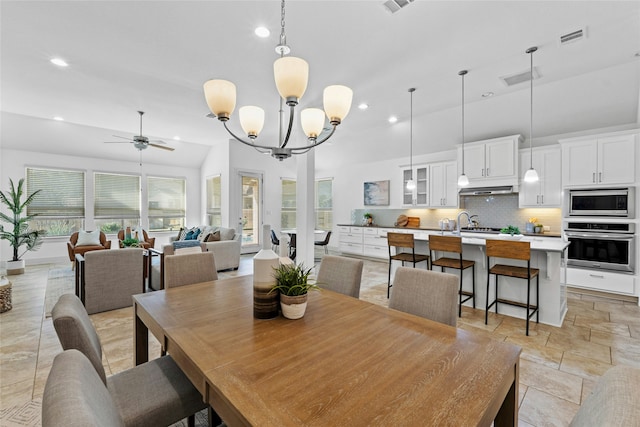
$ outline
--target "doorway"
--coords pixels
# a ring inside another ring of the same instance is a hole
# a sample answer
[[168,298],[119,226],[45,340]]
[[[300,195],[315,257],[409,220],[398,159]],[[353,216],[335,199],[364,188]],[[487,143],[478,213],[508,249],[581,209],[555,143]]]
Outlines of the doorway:
[[262,243],[261,228],[262,230],[262,195],[263,191],[262,186],[262,174],[239,171],[241,186],[241,212],[242,234],[242,252],[247,253],[256,252],[260,250]]

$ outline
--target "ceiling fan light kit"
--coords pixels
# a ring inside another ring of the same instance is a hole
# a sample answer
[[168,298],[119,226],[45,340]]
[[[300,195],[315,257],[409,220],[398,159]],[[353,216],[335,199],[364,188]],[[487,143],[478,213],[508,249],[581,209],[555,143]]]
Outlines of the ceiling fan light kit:
[[[281,0],[281,27],[280,42],[276,47],[276,52],[281,56],[274,63],[274,76],[277,90],[280,96],[279,125],[279,140],[277,146],[259,145],[254,142],[264,127],[265,114],[262,108],[255,106],[247,106],[239,109],[239,120],[242,128],[249,139],[248,141],[234,134],[229,128],[227,124],[236,106],[236,86],[230,81],[218,79],[210,80],[204,83],[204,93],[207,104],[212,113],[222,122],[226,130],[234,139],[263,153],[269,153],[275,158],[282,161],[294,154],[302,154],[323,143],[332,137],[337,127],[347,115],[351,106],[353,93],[350,88],[340,85],[333,85],[325,88],[323,94],[324,111],[316,108],[305,109],[301,113],[301,124],[309,144],[302,147],[287,147],[291,134],[296,106],[306,90],[308,82],[309,66],[305,60],[287,55],[291,50],[286,43],[285,26],[285,1]],[[283,100],[289,108],[289,118],[286,133],[283,128]],[[320,139],[320,135],[324,128],[325,114],[331,125],[330,133]]]

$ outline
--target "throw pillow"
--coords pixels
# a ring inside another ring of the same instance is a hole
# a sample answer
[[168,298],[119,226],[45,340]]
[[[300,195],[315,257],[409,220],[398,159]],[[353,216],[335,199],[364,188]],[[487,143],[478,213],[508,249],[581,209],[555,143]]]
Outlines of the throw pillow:
[[184,240],[196,240],[198,236],[200,233],[200,229],[194,227],[190,230],[187,233]]
[[78,234],[78,238],[76,246],[101,246],[100,239],[100,232],[96,231],[88,232],[81,229]]
[[217,230],[214,232],[210,233],[207,237],[205,241],[206,242],[220,241],[220,232],[221,231]]
[[176,240],[181,241],[179,240],[184,240],[187,233],[187,230],[183,227],[181,227]]
[[199,241],[195,240],[185,240],[183,241],[174,241],[172,244],[174,251],[181,248],[192,247],[202,248],[201,247],[201,245]]

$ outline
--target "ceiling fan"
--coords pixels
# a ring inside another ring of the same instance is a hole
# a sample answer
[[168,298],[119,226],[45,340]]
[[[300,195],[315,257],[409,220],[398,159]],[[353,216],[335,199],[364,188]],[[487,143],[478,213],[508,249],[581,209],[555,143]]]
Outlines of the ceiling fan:
[[170,151],[174,151],[174,148],[168,146],[160,145],[161,144],[166,144],[166,142],[159,140],[150,140],[145,136],[142,135],[142,117],[144,113],[143,111],[138,111],[140,118],[140,134],[136,135],[131,138],[114,135],[112,136],[119,138],[125,139],[128,141],[105,141],[105,143],[123,143],[127,142],[133,144],[135,148],[141,151],[151,146],[157,148]]

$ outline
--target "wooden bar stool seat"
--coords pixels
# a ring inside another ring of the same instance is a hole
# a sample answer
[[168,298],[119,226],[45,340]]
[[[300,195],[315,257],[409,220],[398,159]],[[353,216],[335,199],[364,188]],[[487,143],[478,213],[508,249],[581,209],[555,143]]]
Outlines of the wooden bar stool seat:
[[[391,273],[392,261],[401,261],[403,267],[406,262],[412,262],[414,268],[417,263],[425,261],[427,262],[427,269],[430,269],[429,264],[430,255],[422,254],[415,254],[415,248],[414,235],[411,233],[395,233],[389,232],[387,235],[389,255],[389,263],[388,284],[387,297],[389,298],[390,294],[391,282]],[[397,248],[411,249],[411,252],[398,252]],[[392,255],[392,247],[396,248],[396,253]]]
[[[498,303],[521,307],[527,309],[526,322],[526,335],[529,336],[529,322],[531,317],[535,314],[537,324],[539,321],[539,269],[530,267],[530,243],[517,241],[487,240],[486,245],[487,265],[490,266],[487,277],[487,295],[485,317],[485,324],[488,324],[488,312],[491,307],[495,305],[495,312],[498,313]],[[499,298],[498,293],[498,276],[518,278],[527,280],[527,294],[526,303],[522,302]],[[490,257],[519,260],[527,262],[527,267],[501,264],[491,265]],[[489,297],[490,278],[492,274],[495,275],[495,298],[490,304]],[[535,304],[531,304],[531,279],[536,277],[535,298]]]
[[[459,287],[458,294],[459,294],[458,317],[461,317],[461,308],[463,303],[471,299],[473,307],[475,309],[475,261],[462,259],[462,241],[461,237],[451,236],[447,236],[429,235],[429,247],[431,259],[431,268],[438,265],[444,273],[444,268],[448,268],[460,270]],[[468,268],[472,268],[472,291],[463,290],[463,271]],[[457,258],[448,257],[444,256],[436,259],[434,253],[437,251],[453,253],[459,254]]]

